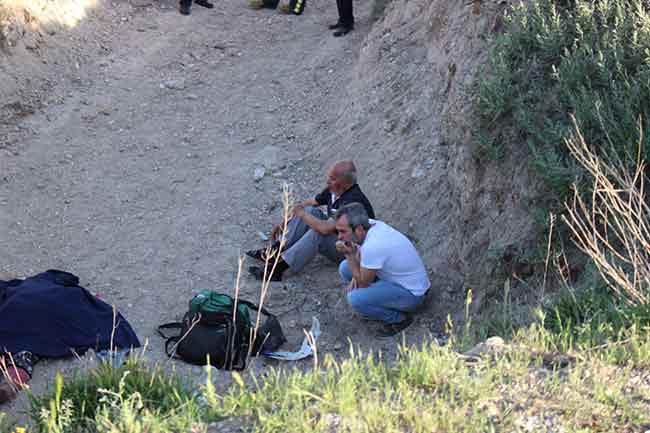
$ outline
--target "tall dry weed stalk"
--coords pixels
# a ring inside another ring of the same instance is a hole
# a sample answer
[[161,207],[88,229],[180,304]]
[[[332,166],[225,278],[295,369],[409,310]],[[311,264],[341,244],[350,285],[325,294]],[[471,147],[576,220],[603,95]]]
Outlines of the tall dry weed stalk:
[[586,170],[593,179],[593,189],[591,193],[590,201],[586,201],[575,184],[573,201],[565,203],[567,214],[562,218],[573,233],[575,245],[592,259],[604,281],[624,300],[632,305],[647,305],[650,301],[650,229],[649,225],[650,209],[645,198],[645,164],[640,155],[643,138],[641,123],[639,121],[639,140],[636,167],[633,172],[625,167],[622,161],[614,159],[606,160],[595,154],[588,146],[577,125],[576,119],[572,117],[575,133],[566,143],[571,154]]
[[286,236],[288,223],[291,216],[292,198],[288,186],[284,183],[282,198],[283,202],[282,221],[282,233],[279,240],[279,246],[273,250],[269,244],[265,252],[266,257],[258,304],[258,308],[255,326],[253,328],[250,336],[249,355],[253,347],[253,343],[256,339],[262,315],[261,310],[267,298],[271,281],[271,277],[274,273],[281,258],[281,254],[286,244]]

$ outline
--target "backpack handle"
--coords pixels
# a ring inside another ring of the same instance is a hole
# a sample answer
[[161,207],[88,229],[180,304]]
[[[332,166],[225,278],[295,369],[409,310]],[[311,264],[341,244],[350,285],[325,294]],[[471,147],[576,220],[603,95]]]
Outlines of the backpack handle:
[[247,306],[255,311],[259,311],[265,315],[271,317],[275,317],[275,315],[271,313],[263,307],[261,307],[247,300],[243,299],[239,299],[237,302],[238,304],[242,304]]
[[172,329],[177,329],[180,331],[182,328],[182,323],[180,322],[171,322],[164,324],[160,325],[157,329],[158,333],[162,338],[167,339],[172,338],[174,337],[169,337],[163,333],[163,330]]

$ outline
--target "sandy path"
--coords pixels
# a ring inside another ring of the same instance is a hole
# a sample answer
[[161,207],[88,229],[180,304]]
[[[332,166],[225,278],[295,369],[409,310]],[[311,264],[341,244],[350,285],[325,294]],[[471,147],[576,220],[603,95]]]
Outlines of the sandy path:
[[[180,17],[170,2],[131,10],[129,25],[114,36],[112,53],[82,67],[79,80],[60,84],[55,90],[63,100],[26,119],[24,126],[35,131],[31,137],[0,157],[0,278],[24,277],[53,267],[77,273],[83,285],[119,307],[143,341],[149,339],[149,357],[155,361],[165,359],[155,326],[179,317],[192,293],[201,288],[232,290],[240,249],[258,244],[257,232],[278,216],[282,180],[312,179],[296,188],[300,195],[319,187],[322,174],[312,172],[313,162],[303,159],[312,143],[330,133],[327,122],[345,91],[354,60],[369,24],[362,18],[357,31],[346,38],[332,38],[324,26],[335,17],[334,0],[313,0],[302,17],[286,16],[273,11],[251,11],[241,1],[219,2],[212,11],[195,6],[191,17]],[[325,262],[317,262],[309,272],[274,288],[269,306],[280,314],[289,339],[297,345],[312,315],[319,315],[324,329],[322,346],[342,353],[348,338],[376,349],[393,347],[395,342],[370,344],[364,322],[339,320],[348,313],[336,289],[335,267],[316,272]],[[44,362],[37,367],[32,389],[39,393],[57,370],[72,371],[79,366],[75,361]],[[258,285],[247,277],[242,283],[245,296],[256,300]],[[252,178],[256,167],[266,167],[266,175],[259,183]],[[25,405],[24,396],[11,408],[0,408],[17,414]],[[198,376],[198,369],[178,364],[180,370]],[[361,17],[369,6],[360,5]]]

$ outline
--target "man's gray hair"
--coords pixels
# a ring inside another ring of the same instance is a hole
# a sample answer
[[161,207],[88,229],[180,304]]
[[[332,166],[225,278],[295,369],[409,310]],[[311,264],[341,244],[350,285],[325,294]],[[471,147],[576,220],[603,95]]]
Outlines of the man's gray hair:
[[348,168],[347,170],[342,171],[341,176],[351,185],[353,185],[357,183],[357,174],[356,170],[353,166],[352,168]]
[[343,206],[336,212],[335,217],[336,221],[343,216],[347,216],[347,221],[350,227],[354,230],[358,226],[360,226],[367,230],[370,228],[370,223],[368,214],[364,206],[360,203],[354,202]]
[[337,177],[341,178],[351,185],[357,184],[357,173],[355,163],[351,160],[343,160],[337,162],[334,166],[337,172]]

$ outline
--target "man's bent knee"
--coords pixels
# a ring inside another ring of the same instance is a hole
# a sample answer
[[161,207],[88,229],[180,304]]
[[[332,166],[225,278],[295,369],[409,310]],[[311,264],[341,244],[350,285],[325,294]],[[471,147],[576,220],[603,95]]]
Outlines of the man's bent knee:
[[343,281],[348,282],[352,280],[352,274],[350,270],[348,265],[347,260],[343,260],[339,265],[339,274],[343,280]]
[[305,211],[313,216],[314,216],[320,219],[323,219],[324,217],[323,211],[318,207],[314,206],[307,206],[306,208],[305,206]]

